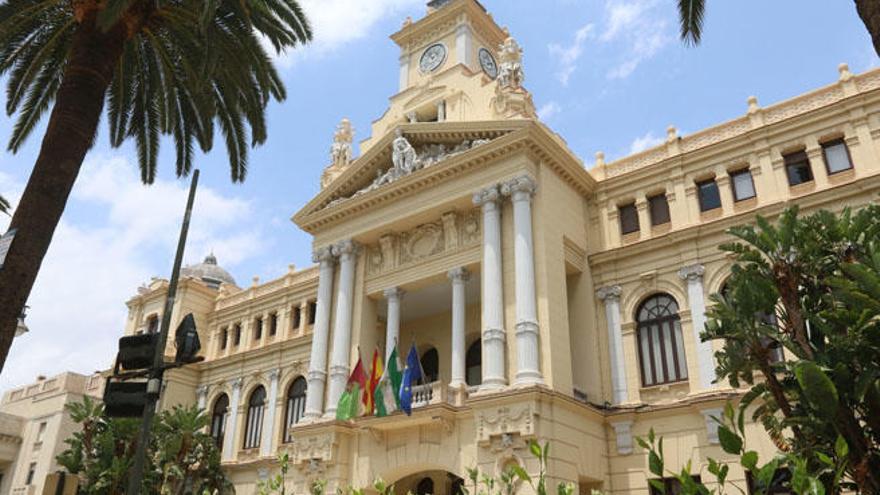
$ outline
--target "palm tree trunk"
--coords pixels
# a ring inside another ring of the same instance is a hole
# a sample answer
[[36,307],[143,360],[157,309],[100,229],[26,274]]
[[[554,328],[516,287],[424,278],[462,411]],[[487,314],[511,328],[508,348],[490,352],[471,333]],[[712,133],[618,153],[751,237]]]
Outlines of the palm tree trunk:
[[[0,371],[5,363],[14,335],[18,318],[27,300],[86,154],[94,140],[103,108],[105,93],[123,49],[125,32],[121,25],[105,33],[96,27],[94,10],[82,19],[74,36],[68,61],[36,163],[10,225],[17,232],[0,273]],[[87,319],[90,315],[69,315]],[[63,331],[63,329],[39,329],[49,331]]]
[[871,36],[873,45],[877,54],[880,55],[880,1],[876,0],[855,0],[856,7],[859,15]]

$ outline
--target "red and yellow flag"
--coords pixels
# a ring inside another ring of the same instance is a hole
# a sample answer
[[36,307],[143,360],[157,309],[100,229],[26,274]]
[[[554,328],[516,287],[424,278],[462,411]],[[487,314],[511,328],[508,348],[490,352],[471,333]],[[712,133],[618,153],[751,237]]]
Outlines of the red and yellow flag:
[[375,390],[381,378],[383,372],[383,368],[378,348],[374,350],[374,351],[369,378],[368,377],[367,390],[364,396],[364,402],[366,414],[372,414],[375,406]]

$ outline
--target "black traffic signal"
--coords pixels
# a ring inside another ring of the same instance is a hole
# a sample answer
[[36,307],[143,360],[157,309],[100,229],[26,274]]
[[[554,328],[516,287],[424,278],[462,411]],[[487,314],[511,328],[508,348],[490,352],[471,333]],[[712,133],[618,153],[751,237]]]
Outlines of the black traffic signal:
[[127,371],[130,371],[149,368],[153,365],[159,334],[151,333],[153,334],[146,334],[126,336],[119,339],[119,350],[117,358],[117,366]]
[[108,380],[105,387],[103,400],[105,415],[109,417],[141,417],[147,400],[147,381],[118,381]]
[[176,349],[175,362],[181,364],[186,364],[195,362],[199,360],[195,358],[201,348],[199,339],[193,314],[189,313],[184,318],[176,330],[175,339]]

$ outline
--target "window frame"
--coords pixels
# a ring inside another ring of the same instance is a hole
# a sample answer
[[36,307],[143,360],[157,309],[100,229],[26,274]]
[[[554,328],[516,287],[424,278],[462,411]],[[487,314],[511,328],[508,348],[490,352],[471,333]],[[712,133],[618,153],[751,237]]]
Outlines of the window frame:
[[[285,443],[290,443],[293,439],[289,431],[291,427],[300,422],[305,416],[305,411],[308,389],[308,384],[306,379],[302,376],[297,376],[290,385],[287,390],[285,412],[285,427],[283,437]],[[303,384],[301,392],[293,389],[299,384]]]
[[[222,452],[223,445],[226,431],[225,432],[227,418],[229,411],[229,398],[227,394],[223,393],[215,399],[211,411],[211,422],[209,426],[209,435],[213,438],[218,449]],[[225,406],[222,411],[218,411],[218,407],[224,399],[225,401]]]
[[[694,182],[698,193],[697,194],[698,204],[701,213],[706,213],[715,210],[721,209],[723,205],[719,187],[716,178],[714,177]],[[706,202],[703,193],[703,187],[710,184],[713,184],[717,198],[717,206],[709,208],[706,207]]]
[[[727,173],[730,179],[731,190],[733,197],[735,203],[752,199],[757,198],[757,192],[753,176],[749,167],[733,170]],[[737,188],[736,178],[747,174],[751,187],[751,196],[743,197],[739,196]]]
[[[844,137],[840,137],[831,139],[821,142],[820,146],[822,150],[824,164],[826,172],[829,176],[845,172],[854,169],[854,165],[849,147],[846,142]],[[827,148],[836,145],[844,146],[843,147],[846,153],[848,167],[846,168],[835,171],[831,171],[830,164],[827,153]]]
[[[626,235],[640,231],[640,224],[639,220],[638,209],[634,201],[629,203],[618,205],[618,212],[621,235]],[[633,223],[630,227],[634,227],[627,231],[627,223],[625,219],[630,216]]]
[[277,332],[278,322],[278,317],[276,312],[269,313],[269,327],[268,336],[272,337],[276,336]]
[[241,343],[242,329],[241,324],[235,324],[233,328],[234,332],[233,339],[233,347],[239,347]]
[[293,306],[293,312],[291,320],[291,329],[299,329],[302,324],[302,308],[299,306]]
[[314,325],[316,320],[317,306],[317,300],[313,300],[308,303],[307,325]]
[[[265,387],[259,385],[249,395],[247,412],[245,419],[245,426],[243,443],[244,450],[260,448],[261,443],[267,399],[266,394]],[[261,395],[260,402],[256,403],[258,391]]]
[[[648,208],[651,226],[654,227],[671,223],[671,213],[669,207],[667,195],[665,192],[653,195],[647,197]],[[655,202],[661,202],[665,211],[665,220],[661,222],[656,222],[655,209]]]
[[[635,313],[636,333],[636,343],[639,359],[639,372],[642,387],[651,387],[685,382],[689,380],[684,332],[681,326],[680,307],[677,301],[671,294],[659,292],[644,299],[637,308]],[[671,314],[644,320],[640,320],[639,316],[645,306],[655,298],[668,298],[677,310]],[[675,379],[671,379],[670,367],[666,357],[669,353],[672,357]],[[647,336],[647,357],[643,346],[642,332],[650,332]],[[657,358],[654,345],[655,335],[659,353],[660,369],[657,369]],[[669,334],[669,341],[667,346],[664,334],[667,329]],[[650,384],[647,379],[650,372],[651,377]],[[680,343],[676,334],[681,338]]]
[[[805,149],[794,151],[782,154],[788,183],[791,188],[803,184],[815,181],[815,175],[812,169],[812,164],[808,155]],[[796,183],[792,183],[792,167],[803,165],[809,173],[809,179]],[[795,157],[801,157],[802,155],[803,159],[795,160]]]
[[[465,381],[468,386],[478,386],[482,384],[482,351],[481,340],[479,337],[467,348],[465,358]],[[477,373],[473,380],[468,380],[471,376],[471,372]]]
[[228,327],[223,327],[220,332],[220,345],[219,349],[222,351],[227,349],[229,333],[228,331]]
[[33,485],[34,478],[37,465],[37,462],[31,462],[29,465],[25,483],[26,486],[30,486]]

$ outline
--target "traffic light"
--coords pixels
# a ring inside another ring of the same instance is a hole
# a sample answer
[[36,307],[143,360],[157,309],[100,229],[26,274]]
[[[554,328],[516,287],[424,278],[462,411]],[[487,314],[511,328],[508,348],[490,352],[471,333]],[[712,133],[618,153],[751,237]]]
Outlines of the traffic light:
[[143,380],[133,381],[115,381],[111,379],[106,384],[104,392],[104,411],[106,416],[111,417],[138,417],[142,416],[145,405],[146,407],[148,382]]
[[119,351],[117,357],[117,366],[127,371],[132,371],[150,368],[153,364],[159,335],[155,333],[127,336],[119,338]]
[[176,330],[175,340],[176,348],[175,363],[182,364],[187,364],[199,361],[196,356],[201,347],[193,314],[189,313],[184,318]]

